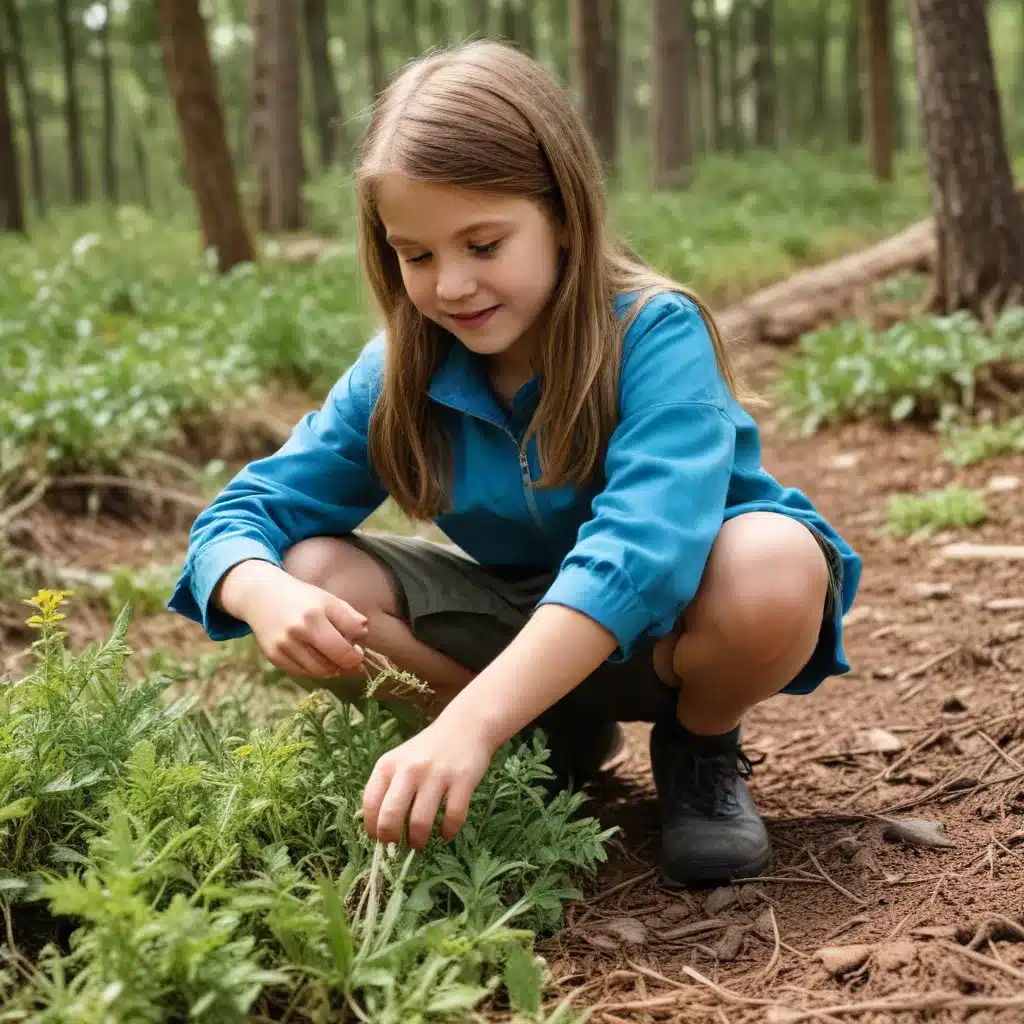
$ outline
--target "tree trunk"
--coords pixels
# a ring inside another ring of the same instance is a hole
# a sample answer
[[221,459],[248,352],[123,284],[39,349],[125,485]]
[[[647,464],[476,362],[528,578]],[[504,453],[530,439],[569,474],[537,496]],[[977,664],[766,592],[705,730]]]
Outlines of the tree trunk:
[[110,48],[110,24],[112,16],[111,4],[109,0],[104,6],[104,20],[100,33],[100,66],[102,86],[102,165],[103,185],[105,198],[114,205],[118,202],[117,162],[116,153],[116,118],[113,63]]
[[45,184],[38,115],[36,110],[35,95],[27,65],[21,27],[21,20],[15,0],[2,0],[10,45],[10,63],[21,93],[29,152],[30,175],[34,199],[39,213],[45,212]]
[[571,54],[572,50],[569,7],[569,0],[552,0],[550,14],[551,34],[549,44],[553,61],[560,79],[567,87],[570,83],[572,75],[571,64]]
[[535,0],[521,0],[516,21],[516,37],[524,51],[534,57],[536,52]]
[[370,82],[371,97],[374,101],[384,90],[386,86],[386,80],[380,36],[376,12],[377,0],[365,0],[364,9],[366,40],[366,48]]
[[889,0],[866,0],[863,7],[863,52],[866,58],[864,82],[867,93],[867,108],[869,115],[869,144],[871,164],[875,178],[880,181],[891,181],[893,176],[892,92],[891,13]]
[[753,73],[756,93],[755,114],[756,145],[763,148],[774,148],[777,143],[777,79],[774,56],[774,0],[757,0],[754,7],[753,30],[755,50],[755,65]]
[[730,130],[732,151],[736,154],[742,153],[745,147],[745,134],[742,105],[746,72],[743,60],[743,26],[744,0],[734,0],[728,16],[729,56],[730,61],[729,84]]
[[911,15],[915,39],[923,144],[931,184],[932,208],[937,228],[936,304],[946,312],[965,307],[987,317],[997,307],[1024,298],[1024,207],[1016,195],[1004,135],[984,0],[963,0],[953,5],[944,0],[912,0]]
[[473,0],[470,31],[482,37],[487,35],[489,30],[489,4],[488,0]]
[[619,50],[620,18],[619,0],[573,0],[573,18],[574,54],[584,116],[607,174],[613,176],[617,173],[618,147]]
[[407,46],[410,56],[415,56],[419,54],[421,49],[420,42],[418,0],[404,0],[404,18],[406,22]]
[[844,69],[844,88],[846,100],[847,141],[853,145],[859,145],[863,138],[863,109],[861,89],[861,37],[859,7],[860,0],[849,0],[845,38]]
[[196,197],[204,246],[217,251],[219,268],[223,273],[237,264],[254,260],[253,248],[238,193],[213,66],[199,0],[159,0],[160,29],[164,60],[183,145],[186,166]]
[[0,232],[25,233],[25,225],[20,178],[19,158],[15,138],[14,127],[9,98],[7,75],[7,59],[4,46],[0,46]]
[[449,35],[448,15],[443,0],[431,0],[430,9],[430,25],[432,38],[430,41],[432,46],[442,46],[447,44]]
[[326,170],[333,164],[337,147],[342,140],[342,107],[340,94],[330,59],[326,0],[302,0],[319,144],[320,166]]
[[516,40],[517,27],[514,0],[503,0],[501,11],[501,35],[506,41],[514,44]]
[[139,180],[141,199],[143,207],[149,210],[153,210],[152,195],[150,184],[149,162],[143,134],[136,126],[132,131],[132,146],[137,175]]
[[258,210],[260,227],[269,233],[295,230],[303,225],[301,194],[303,167],[301,144],[301,118],[298,64],[298,15],[297,0],[249,0],[252,29],[252,58],[251,153],[259,188]]
[[651,7],[651,58],[653,169],[653,184],[660,189],[684,189],[692,182],[694,169],[694,154],[690,120],[690,102],[687,92],[689,77],[687,62],[691,38],[686,16],[686,7],[677,0],[653,0]]
[[906,140],[906,126],[905,107],[902,94],[903,72],[896,44],[897,23],[901,9],[899,5],[890,9],[888,50],[890,55],[890,106],[892,121],[892,136],[894,151],[899,152],[904,148]]
[[723,71],[720,18],[714,0],[706,0],[704,8],[708,33],[708,44],[710,68],[710,133],[712,150],[717,151],[724,149],[726,135],[723,112],[724,102]]
[[70,0],[57,0],[56,8],[61,46],[65,95],[65,113],[69,159],[71,198],[74,203],[84,203],[87,198],[87,184],[76,79],[75,50],[74,35],[70,11]]
[[830,0],[819,0],[814,33],[814,67],[809,132],[812,138],[819,141],[827,141],[829,125],[829,46],[831,34]]

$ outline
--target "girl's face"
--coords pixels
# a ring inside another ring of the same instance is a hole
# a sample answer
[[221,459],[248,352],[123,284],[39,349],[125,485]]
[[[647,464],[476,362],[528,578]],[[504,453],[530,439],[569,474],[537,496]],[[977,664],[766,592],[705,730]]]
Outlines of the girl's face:
[[389,243],[397,254],[405,287],[413,304],[424,315],[452,333],[470,350],[489,357],[503,353],[526,338],[554,291],[558,276],[559,230],[551,215],[538,203],[527,199],[496,196],[450,186],[415,181],[390,173],[381,177],[377,192],[378,209]]

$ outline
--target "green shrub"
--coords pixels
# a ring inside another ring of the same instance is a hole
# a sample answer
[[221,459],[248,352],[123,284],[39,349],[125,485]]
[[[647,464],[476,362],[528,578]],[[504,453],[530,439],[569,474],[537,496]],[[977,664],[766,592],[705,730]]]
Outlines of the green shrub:
[[970,465],[998,455],[1024,451],[1024,417],[1017,417],[1001,423],[986,423],[974,425],[950,425],[945,432],[947,443],[943,455],[955,464],[963,466]]
[[891,495],[888,502],[888,528],[891,533],[900,536],[908,536],[919,533],[929,534],[944,529],[976,526],[986,518],[985,498],[980,493],[953,484],[944,489],[920,495]]
[[331,1007],[381,1022],[458,1020],[505,984],[526,1020],[536,1020],[544,977],[532,957],[533,934],[559,926],[564,901],[580,897],[572,878],[602,861],[609,832],[577,814],[583,796],[564,792],[547,802],[537,784],[550,774],[541,742],[502,748],[475,794],[467,824],[448,844],[436,836],[422,853],[372,841],[361,825],[361,793],[375,762],[402,738],[398,722],[371,699],[356,709],[318,692],[260,724],[235,697],[198,712],[194,697],[165,702],[166,677],[126,682],[128,611],[122,612],[107,640],[76,657],[67,651],[59,622],[66,592],[44,591],[35,596],[35,665],[27,676],[0,688],[0,892],[13,903],[13,928],[40,903],[51,917],[54,938],[61,922],[74,928],[68,952],[50,941],[27,979],[0,973],[4,1020],[157,1021],[175,1019],[241,1023],[257,1008],[318,1019]]

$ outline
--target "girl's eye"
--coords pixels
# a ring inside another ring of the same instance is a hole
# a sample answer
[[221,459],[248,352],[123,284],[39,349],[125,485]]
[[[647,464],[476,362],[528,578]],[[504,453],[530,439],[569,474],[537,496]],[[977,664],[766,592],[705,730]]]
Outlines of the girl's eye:
[[493,242],[481,245],[471,245],[470,247],[473,252],[479,255],[487,255],[493,253],[497,248],[499,244],[499,239]]
[[412,264],[424,262],[429,258],[430,254],[429,253],[425,253],[414,257],[407,258],[405,262]]

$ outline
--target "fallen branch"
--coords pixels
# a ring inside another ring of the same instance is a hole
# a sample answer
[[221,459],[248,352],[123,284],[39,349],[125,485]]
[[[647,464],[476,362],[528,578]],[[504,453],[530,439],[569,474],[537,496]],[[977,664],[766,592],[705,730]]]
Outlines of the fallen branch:
[[185,492],[160,486],[150,481],[133,479],[120,476],[104,474],[81,474],[55,478],[49,485],[54,488],[103,488],[132,490],[145,493],[155,498],[172,502],[191,509],[197,512],[204,510],[208,504],[207,500]]
[[4,533],[14,522],[42,499],[52,483],[51,477],[43,477],[26,495],[8,507],[0,511],[0,534]]
[[959,542],[947,545],[939,550],[942,557],[958,560],[993,560],[1024,561],[1024,545],[990,545],[967,542]]
[[1008,997],[981,997],[936,993],[918,997],[871,1000],[860,1003],[844,1003],[806,1010],[791,1010],[777,1006],[769,1016],[770,1024],[800,1024],[805,1021],[825,1018],[829,1016],[858,1015],[869,1013],[932,1011],[940,1009],[964,1009],[969,1011],[987,1009],[998,1009],[1024,1006],[1024,996]]

